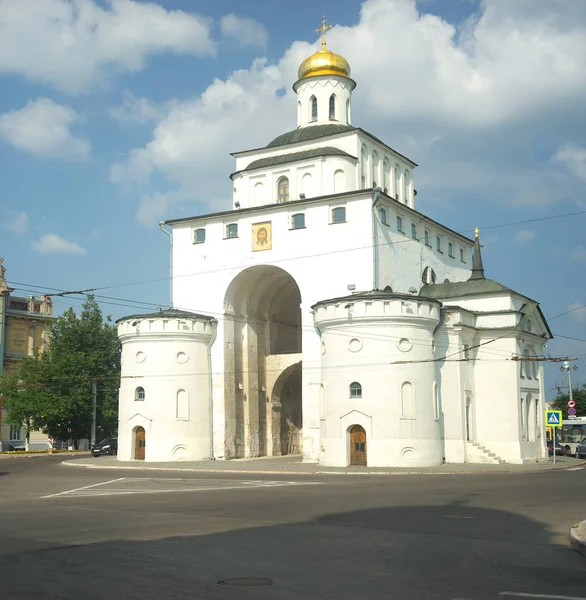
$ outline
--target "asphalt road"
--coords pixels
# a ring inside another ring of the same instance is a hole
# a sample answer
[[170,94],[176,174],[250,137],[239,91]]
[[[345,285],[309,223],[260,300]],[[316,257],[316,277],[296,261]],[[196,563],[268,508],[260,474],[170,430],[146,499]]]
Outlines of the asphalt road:
[[[0,458],[0,599],[164,600],[183,599],[403,599],[482,600],[573,597],[586,599],[586,559],[569,548],[568,527],[586,517],[586,470],[522,474],[390,476],[294,476],[94,470],[60,466],[61,457]],[[275,583],[261,586],[233,586],[217,583],[230,578],[269,578]]]

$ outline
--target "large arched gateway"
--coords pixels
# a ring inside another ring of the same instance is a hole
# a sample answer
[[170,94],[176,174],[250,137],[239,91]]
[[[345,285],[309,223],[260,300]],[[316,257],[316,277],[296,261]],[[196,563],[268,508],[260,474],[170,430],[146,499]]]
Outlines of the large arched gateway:
[[273,266],[259,265],[246,269],[236,276],[227,289],[224,302],[225,376],[224,390],[225,412],[225,458],[279,455],[289,453],[301,453],[301,314],[300,310],[301,298],[299,287],[293,277],[283,269]]

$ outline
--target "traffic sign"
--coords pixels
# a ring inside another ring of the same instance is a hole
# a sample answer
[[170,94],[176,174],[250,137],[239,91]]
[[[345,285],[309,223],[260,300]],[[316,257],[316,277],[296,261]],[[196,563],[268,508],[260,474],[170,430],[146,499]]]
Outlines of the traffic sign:
[[547,426],[554,427],[562,427],[562,410],[545,410],[546,418],[546,422]]
[[576,409],[574,408],[569,408],[568,411],[568,415],[576,415]]
[[576,406],[576,402],[574,400],[570,400],[567,402],[567,406],[570,408],[575,408]]

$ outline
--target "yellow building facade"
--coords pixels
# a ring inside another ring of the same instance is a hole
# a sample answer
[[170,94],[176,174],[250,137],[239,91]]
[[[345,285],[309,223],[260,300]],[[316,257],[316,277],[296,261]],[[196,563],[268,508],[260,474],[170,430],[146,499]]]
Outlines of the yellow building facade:
[[[37,350],[42,351],[47,345],[49,340],[48,323],[52,318],[53,309],[50,297],[44,296],[39,298],[31,297],[21,297],[11,294],[14,290],[9,287],[5,278],[6,270],[3,265],[3,258],[0,259],[0,376],[15,371],[20,361],[26,356],[32,356]],[[7,411],[0,403],[0,450],[20,449],[24,447],[26,432],[20,427],[6,423]],[[47,436],[40,432],[30,432],[30,449],[46,449],[50,445]]]

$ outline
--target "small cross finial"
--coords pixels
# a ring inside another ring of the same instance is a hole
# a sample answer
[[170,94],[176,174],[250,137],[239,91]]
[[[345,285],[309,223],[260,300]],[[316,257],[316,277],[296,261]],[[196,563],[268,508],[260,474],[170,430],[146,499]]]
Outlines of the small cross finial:
[[478,240],[479,236],[480,231],[478,227],[476,227],[474,231],[475,237],[476,240],[477,238]]
[[323,15],[322,18],[321,25],[319,28],[315,30],[317,34],[321,33],[322,37],[322,50],[326,50],[326,32],[334,26],[332,24],[328,24],[325,15]]

